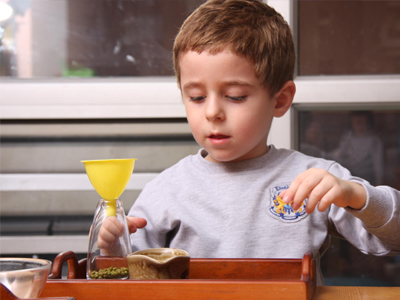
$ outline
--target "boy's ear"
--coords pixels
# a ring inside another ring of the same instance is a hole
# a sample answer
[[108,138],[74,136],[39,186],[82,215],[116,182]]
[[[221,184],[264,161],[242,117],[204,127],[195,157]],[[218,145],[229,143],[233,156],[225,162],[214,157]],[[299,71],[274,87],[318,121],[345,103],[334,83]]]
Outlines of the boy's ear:
[[281,117],[287,112],[291,105],[293,101],[295,93],[296,93],[296,87],[293,81],[287,81],[281,89],[281,90],[276,93],[274,97],[275,104],[274,117]]

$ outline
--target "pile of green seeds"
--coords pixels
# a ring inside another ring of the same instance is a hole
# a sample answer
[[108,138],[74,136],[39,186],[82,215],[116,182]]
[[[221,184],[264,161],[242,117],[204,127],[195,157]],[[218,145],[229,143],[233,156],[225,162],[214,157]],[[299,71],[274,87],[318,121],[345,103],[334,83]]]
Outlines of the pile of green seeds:
[[123,267],[119,269],[115,267],[110,267],[105,269],[101,269],[97,271],[92,271],[91,274],[91,279],[112,279],[127,278],[129,274],[128,269],[129,268]]

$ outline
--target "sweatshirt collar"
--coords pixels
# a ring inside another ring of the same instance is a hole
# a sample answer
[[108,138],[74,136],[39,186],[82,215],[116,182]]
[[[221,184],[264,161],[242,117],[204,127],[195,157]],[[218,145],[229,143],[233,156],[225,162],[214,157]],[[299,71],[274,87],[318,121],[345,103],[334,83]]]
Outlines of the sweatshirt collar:
[[221,163],[207,161],[205,158],[208,154],[205,149],[200,149],[197,154],[198,155],[193,156],[193,162],[199,171],[203,171],[209,173],[240,173],[248,171],[253,172],[259,169],[265,169],[266,165],[271,163],[276,160],[274,158],[277,154],[276,148],[272,145],[269,146],[270,149],[267,153],[258,157],[250,159],[237,162],[219,162]]

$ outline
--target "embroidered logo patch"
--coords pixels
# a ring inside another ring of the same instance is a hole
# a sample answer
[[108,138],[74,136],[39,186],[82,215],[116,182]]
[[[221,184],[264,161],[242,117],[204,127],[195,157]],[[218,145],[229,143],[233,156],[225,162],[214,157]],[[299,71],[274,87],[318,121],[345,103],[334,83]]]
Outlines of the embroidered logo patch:
[[305,207],[308,199],[305,199],[299,209],[295,210],[294,211],[290,204],[286,204],[278,195],[284,190],[289,189],[289,184],[281,185],[270,188],[270,204],[268,208],[267,213],[274,218],[280,220],[284,222],[297,222],[304,218],[308,215],[305,210]]

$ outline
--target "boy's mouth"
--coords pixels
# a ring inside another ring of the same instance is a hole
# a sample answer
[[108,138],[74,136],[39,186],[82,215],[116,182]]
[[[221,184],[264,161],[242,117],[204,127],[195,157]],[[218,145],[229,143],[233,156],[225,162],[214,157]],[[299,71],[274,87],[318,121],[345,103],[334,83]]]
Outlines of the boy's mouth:
[[214,139],[225,139],[230,137],[225,135],[219,134],[215,134],[217,135],[210,135],[209,138]]
[[208,136],[208,138],[211,143],[212,144],[217,146],[221,146],[225,144],[230,140],[230,136],[225,135],[221,134],[212,134]]

